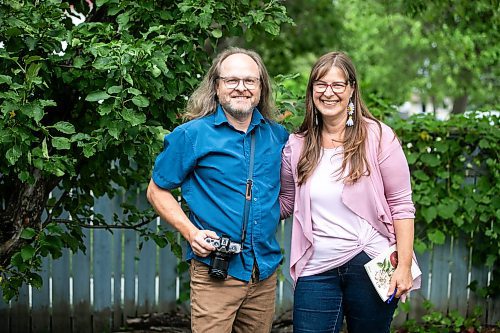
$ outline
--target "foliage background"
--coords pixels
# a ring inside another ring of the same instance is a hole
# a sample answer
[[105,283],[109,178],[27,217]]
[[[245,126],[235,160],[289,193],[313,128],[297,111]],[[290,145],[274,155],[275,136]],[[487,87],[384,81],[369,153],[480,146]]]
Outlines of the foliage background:
[[285,25],[278,37],[262,36],[254,38],[247,43],[261,52],[271,73],[280,74],[300,72],[303,82],[307,79],[311,65],[319,55],[332,50],[342,50],[348,53],[355,63],[362,78],[362,89],[365,95],[374,95],[397,105],[409,100],[414,92],[418,94],[423,102],[430,101],[434,109],[450,102],[455,113],[463,113],[466,109],[479,110],[499,109],[499,99],[498,95],[500,67],[498,66],[500,33],[498,29],[500,22],[500,2],[496,0],[469,1],[465,0],[446,1],[442,0],[401,0],[391,1],[383,0],[365,1],[361,0],[343,1],[320,0],[306,1],[285,1],[289,15],[293,18],[295,25]]
[[[104,195],[112,196],[124,189],[144,189],[148,182],[155,155],[161,150],[163,135],[180,122],[179,116],[190,93],[198,83],[222,37],[241,36],[250,30],[278,34],[280,25],[290,21],[283,6],[277,2],[243,1],[120,1],[114,0],[80,1],[74,6],[62,1],[49,0],[45,1],[0,1],[0,85],[1,89],[0,154],[7,157],[0,164],[0,193],[3,203],[0,213],[0,267],[1,283],[6,299],[11,298],[24,280],[37,287],[42,281],[37,273],[43,256],[51,255],[56,258],[61,255],[61,248],[82,249],[82,227],[110,227],[102,216],[93,212],[94,198]],[[143,226],[154,217],[152,210],[142,212],[132,205],[124,205],[125,220],[115,216],[114,227],[133,228],[146,237],[151,237],[163,246],[175,237],[170,234],[152,235]],[[85,13],[85,22],[75,25],[69,17]],[[58,199],[48,197],[56,187],[62,192]],[[70,213],[70,218],[59,218],[63,211]]]

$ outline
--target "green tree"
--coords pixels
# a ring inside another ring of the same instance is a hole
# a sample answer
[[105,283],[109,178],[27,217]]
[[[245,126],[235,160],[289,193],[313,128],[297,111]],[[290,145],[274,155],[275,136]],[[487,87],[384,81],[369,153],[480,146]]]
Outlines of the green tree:
[[288,11],[296,24],[284,27],[278,37],[268,36],[257,43],[248,42],[257,45],[272,74],[292,72],[302,73],[297,89],[305,90],[305,83],[312,63],[323,53],[334,50],[345,50],[353,59],[358,69],[364,94],[370,104],[378,105],[388,100],[392,105],[400,105],[416,93],[423,101],[430,100],[437,107],[448,98],[452,99],[454,113],[462,113],[466,108],[486,110],[499,108],[498,90],[500,69],[498,65],[499,53],[499,4],[498,0],[408,1],[404,0],[392,1],[381,0],[375,1],[351,0],[301,2],[292,0],[285,3]]
[[382,4],[371,1],[335,1],[321,0],[312,2],[286,1],[287,11],[294,21],[296,25],[284,27],[279,36],[265,36],[256,43],[258,50],[262,53],[269,68],[272,73],[299,72],[301,76],[294,79],[295,83],[287,83],[288,88],[304,91],[311,66],[319,56],[329,51],[340,50],[347,52],[356,64],[359,73],[361,88],[369,103],[378,105],[383,100],[390,100],[392,104],[400,104],[407,101],[414,89],[422,84],[417,74],[420,67],[420,51],[421,45],[418,27],[414,20],[402,14],[387,15],[385,8]]
[[331,50],[339,46],[336,42],[339,31],[342,27],[342,18],[335,11],[336,5],[330,0],[303,1],[293,0],[289,0],[284,3],[288,14],[294,21],[294,25],[287,25],[282,28],[279,35],[264,35],[254,31],[251,35],[247,35],[247,46],[256,48],[262,55],[271,74],[276,75],[293,72],[297,72],[296,59],[306,57],[310,54],[314,56],[308,62],[308,66],[314,61],[314,57]]
[[419,38],[419,52],[418,61],[420,68],[418,73],[424,84],[419,87],[423,93],[441,100],[445,97],[451,97],[453,101],[452,113],[463,113],[469,104],[472,108],[492,109],[498,109],[499,105],[498,95],[500,68],[498,64],[500,53],[498,46],[500,42],[500,33],[498,29],[500,22],[500,2],[496,0],[481,0],[477,1],[455,0],[412,1],[407,0],[391,1],[381,0],[387,14],[392,15],[402,14],[414,21],[414,28],[411,32],[410,36]]
[[[3,204],[0,208],[0,265],[1,285],[6,299],[12,298],[23,281],[38,287],[42,282],[37,274],[43,255],[61,256],[61,248],[83,249],[81,227],[99,226],[108,228],[114,226],[133,228],[148,237],[147,230],[140,228],[154,216],[152,210],[141,212],[131,205],[124,205],[125,219],[110,224],[91,210],[95,198],[105,195],[112,196],[124,189],[144,188],[148,181],[154,156],[161,150],[163,134],[180,122],[178,115],[184,106],[187,97],[198,83],[220,39],[244,34],[252,30],[278,34],[280,25],[290,21],[283,6],[277,1],[242,0],[123,1],[113,0],[81,1],[74,7],[65,2],[54,0],[29,2],[14,0],[0,3],[0,155],[7,157],[0,162],[0,193]],[[81,24],[73,24],[69,17],[78,15],[83,12]],[[161,245],[165,245],[168,239],[149,234]],[[69,212],[71,219],[60,219],[62,211]],[[60,196],[48,198],[53,189],[58,189]]]

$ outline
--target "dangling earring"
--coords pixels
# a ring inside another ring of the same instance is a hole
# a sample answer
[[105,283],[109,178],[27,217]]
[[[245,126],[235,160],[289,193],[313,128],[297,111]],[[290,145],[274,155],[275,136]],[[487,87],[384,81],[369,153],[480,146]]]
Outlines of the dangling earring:
[[346,126],[350,126],[349,127],[354,125],[353,116],[355,110],[355,106],[351,98],[347,107],[348,119],[346,123]]
[[318,126],[318,117],[316,109],[314,112],[314,118],[315,126]]

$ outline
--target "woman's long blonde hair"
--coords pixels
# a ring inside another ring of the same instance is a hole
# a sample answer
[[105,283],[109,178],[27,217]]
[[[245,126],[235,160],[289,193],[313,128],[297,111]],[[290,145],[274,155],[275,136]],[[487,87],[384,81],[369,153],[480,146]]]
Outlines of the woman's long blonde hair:
[[[336,171],[338,175],[343,175],[344,182],[352,184],[359,180],[361,176],[370,174],[370,170],[365,151],[368,128],[367,118],[376,121],[381,131],[381,125],[373,116],[367,108],[361,97],[356,71],[351,59],[344,52],[330,52],[320,57],[312,68],[307,87],[306,98],[306,112],[304,120],[297,133],[304,138],[304,143],[297,167],[298,183],[300,185],[304,184],[314,171],[318,164],[321,156],[322,146],[322,137],[323,121],[320,112],[317,111],[313,101],[313,83],[325,75],[332,67],[336,67],[343,71],[347,82],[355,90],[351,98],[355,106],[355,111],[353,115],[354,126],[346,126],[344,135],[343,146],[343,161],[340,169]],[[348,167],[349,169],[347,175],[345,172]],[[317,125],[314,118],[317,117]]]
[[269,75],[260,56],[254,51],[235,47],[231,47],[218,54],[199,86],[189,98],[184,115],[184,119],[193,119],[202,117],[214,113],[216,109],[218,101],[216,91],[217,80],[220,74],[220,68],[223,61],[228,57],[234,54],[244,54],[250,57],[257,63],[260,73],[261,95],[259,103],[257,107],[264,118],[271,120],[275,119],[273,98],[272,97],[271,83]]

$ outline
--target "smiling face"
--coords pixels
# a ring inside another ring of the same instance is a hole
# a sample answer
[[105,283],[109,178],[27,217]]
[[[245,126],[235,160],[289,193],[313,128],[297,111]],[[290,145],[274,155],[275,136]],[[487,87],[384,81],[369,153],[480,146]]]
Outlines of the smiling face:
[[[340,121],[345,122],[347,119],[347,106],[349,102],[349,98],[353,95],[354,89],[347,81],[347,79],[343,71],[339,68],[334,66],[329,69],[326,74],[314,81],[313,86],[313,102],[316,108],[321,114],[324,121],[334,120],[335,122]],[[325,87],[326,85],[326,90],[322,91]],[[345,87],[344,91],[341,90]]]
[[[229,56],[221,63],[219,75],[216,88],[217,96],[220,103],[225,112],[230,116],[239,120],[244,120],[251,117],[253,110],[258,104],[260,100],[261,92],[260,82],[257,83],[253,90],[249,90],[244,84],[244,79],[251,79],[255,78],[260,79],[260,72],[257,63],[248,55],[237,53]],[[222,78],[233,78],[239,81],[235,88],[228,88]]]

